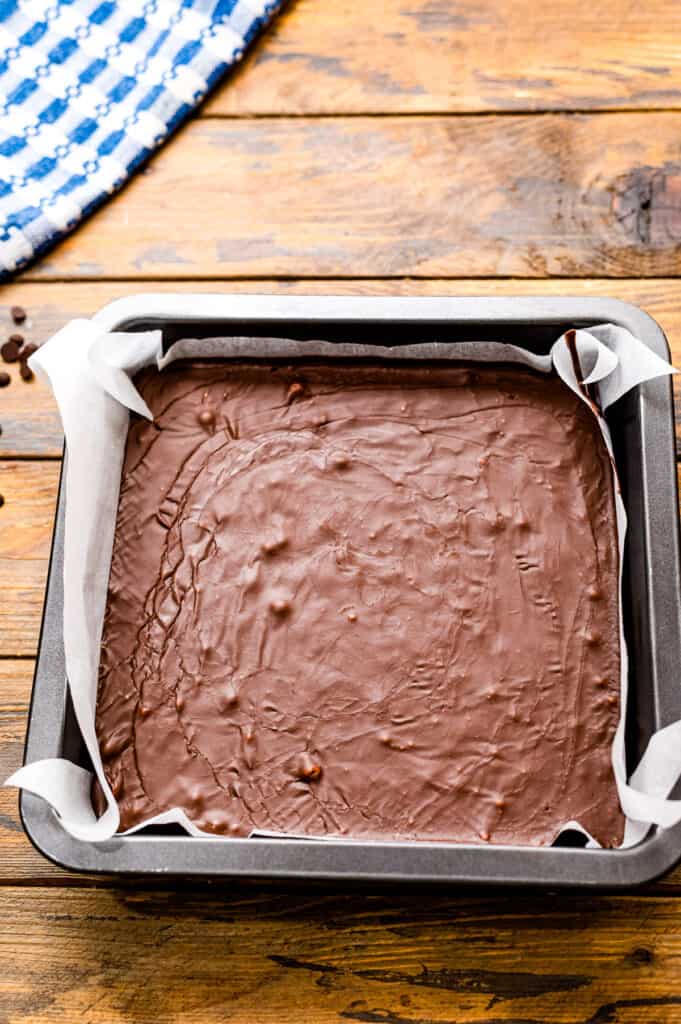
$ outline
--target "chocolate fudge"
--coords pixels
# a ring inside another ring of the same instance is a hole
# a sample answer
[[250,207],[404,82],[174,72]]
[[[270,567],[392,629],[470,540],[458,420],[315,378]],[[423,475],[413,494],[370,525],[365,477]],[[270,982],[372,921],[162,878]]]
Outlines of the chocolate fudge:
[[594,415],[559,379],[519,366],[472,364],[270,363],[179,361],[162,370],[144,369],[135,380],[155,419],[132,417],[126,448],[104,626],[96,724],[105,771],[119,805],[122,831],[172,807],[181,807],[200,830],[238,838],[260,830],[316,836],[538,845],[551,844],[563,823],[576,819],[606,847],[621,843],[624,828],[609,754],[620,711],[619,571],[612,466]]

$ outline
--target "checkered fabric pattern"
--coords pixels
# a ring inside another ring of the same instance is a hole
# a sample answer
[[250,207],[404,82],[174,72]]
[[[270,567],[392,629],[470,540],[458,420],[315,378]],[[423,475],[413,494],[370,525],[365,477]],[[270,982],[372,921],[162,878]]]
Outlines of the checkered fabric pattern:
[[235,62],[279,7],[283,0],[33,0],[0,0],[0,281],[50,247],[120,187],[135,170],[184,119]]

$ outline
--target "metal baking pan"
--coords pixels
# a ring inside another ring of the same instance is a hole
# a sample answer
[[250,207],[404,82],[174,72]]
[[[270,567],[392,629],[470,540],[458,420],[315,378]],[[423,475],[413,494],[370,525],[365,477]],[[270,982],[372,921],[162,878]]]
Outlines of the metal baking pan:
[[[124,874],[314,878],[603,887],[625,887],[651,880],[671,868],[681,855],[681,827],[652,831],[640,845],[627,850],[502,847],[420,842],[361,842],[276,839],[219,840],[189,837],[175,830],[152,830],[95,844],[74,839],[64,831],[55,813],[41,800],[23,791],[19,802],[25,830],[38,850],[56,863],[70,870]],[[161,328],[167,347],[183,336],[247,335],[360,340],[391,346],[417,340],[497,340],[518,343],[543,353],[564,330],[608,321],[624,326],[663,358],[669,358],[669,348],[660,327],[642,310],[615,300],[592,298],[392,298],[195,295],[146,295],[127,298],[108,305],[93,318],[106,330],[138,331]],[[681,593],[675,441],[671,380],[664,377],[634,389],[608,411],[629,524],[625,555],[623,601],[631,670],[627,747],[630,769],[637,763],[652,732],[681,717]],[[87,758],[66,690],[62,635],[64,492],[60,489],[24,761],[65,756],[87,766]]]

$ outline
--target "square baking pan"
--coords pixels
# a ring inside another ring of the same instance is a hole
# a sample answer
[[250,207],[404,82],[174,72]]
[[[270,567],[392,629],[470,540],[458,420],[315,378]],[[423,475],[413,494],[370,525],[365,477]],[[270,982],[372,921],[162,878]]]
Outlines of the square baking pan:
[[[626,850],[589,850],[572,845],[547,848],[466,845],[443,842],[367,841],[261,838],[220,840],[187,836],[177,828],[155,829],[94,844],[70,837],[46,802],[24,791],[19,802],[24,828],[37,849],[56,863],[71,870],[117,874],[314,878],[622,888],[651,880],[671,868],[681,856],[681,825],[667,830],[653,829],[639,845]],[[93,318],[104,331],[162,329],[166,349],[181,337],[240,336],[359,341],[392,346],[419,341],[504,341],[544,353],[566,329],[611,322],[625,327],[665,360],[671,356],[662,330],[643,310],[614,300],[594,298],[513,298],[273,296],[189,295],[137,295],[109,304]],[[635,388],[607,411],[629,523],[625,550],[623,606],[630,664],[627,748],[629,772],[635,767],[652,732],[681,717],[681,592],[675,440],[671,378],[664,377]],[[67,692],[62,634],[64,489],[60,486],[47,588],[26,741],[25,762],[62,756],[89,765]]]

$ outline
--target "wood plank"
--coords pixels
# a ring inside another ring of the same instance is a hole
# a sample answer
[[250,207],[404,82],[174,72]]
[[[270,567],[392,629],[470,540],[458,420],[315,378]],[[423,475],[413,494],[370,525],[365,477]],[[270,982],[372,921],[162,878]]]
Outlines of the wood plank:
[[88,1024],[133,1020],[138,1024],[180,1020],[193,1024],[223,1020],[245,1021],[386,1022],[390,1024],[482,1024],[560,1022],[572,1024],[660,1024],[681,1020],[681,995],[676,984],[681,958],[678,900],[665,898],[522,897],[452,899],[444,890],[399,889],[363,890],[350,899],[345,891],[303,886],[261,890],[232,886],[190,891],[71,890],[67,895],[55,888],[5,888],[0,937],[4,971],[0,997],[2,1018],[15,1024],[81,1020]]
[[0,512],[0,614],[0,656],[34,655],[37,646],[60,467],[58,462],[0,461],[0,492],[5,500]]
[[[2,782],[22,764],[27,720],[35,663],[32,659],[14,659],[0,658],[0,848],[2,852],[0,859],[0,886],[10,883],[87,885],[106,884],[106,880],[99,876],[68,874],[38,853],[25,835],[19,814],[18,793],[15,789],[2,788]],[[0,907],[3,907],[3,897],[0,889]]]
[[681,33],[681,11],[675,0],[652,0],[647,6],[622,0],[605,8],[588,0],[552,0],[540,5],[528,0],[351,0],[329,4],[319,0],[298,0],[289,5],[244,64],[207,105],[207,113],[228,115],[440,112],[639,107],[678,107],[681,99],[681,55],[677,42]]
[[[0,783],[22,764],[27,717],[34,667],[33,660],[14,660],[0,659]],[[18,795],[16,790],[0,788],[0,846],[2,853],[0,860],[0,884],[10,880],[37,880],[48,881],[51,877],[63,882],[65,875],[36,852],[23,832],[18,809]]]
[[678,276],[681,272],[681,162],[678,145],[681,112],[545,116],[214,120],[193,120],[125,190],[26,275],[31,279],[287,277],[476,277],[577,277]]
[[47,383],[37,377],[27,383],[20,378],[18,364],[7,365],[0,362],[0,370],[10,374],[11,384],[0,391],[0,458],[19,456],[60,457],[62,448],[62,434],[60,421],[50,388]]
[[[31,658],[21,660],[0,658],[0,848],[2,852],[0,859],[0,886],[12,883],[87,885],[102,884],[103,878],[84,875],[67,874],[36,851],[23,831],[18,804],[18,792],[14,789],[2,788],[1,783],[22,764],[27,720],[35,663]],[[0,907],[3,907],[3,897],[0,889]]]

